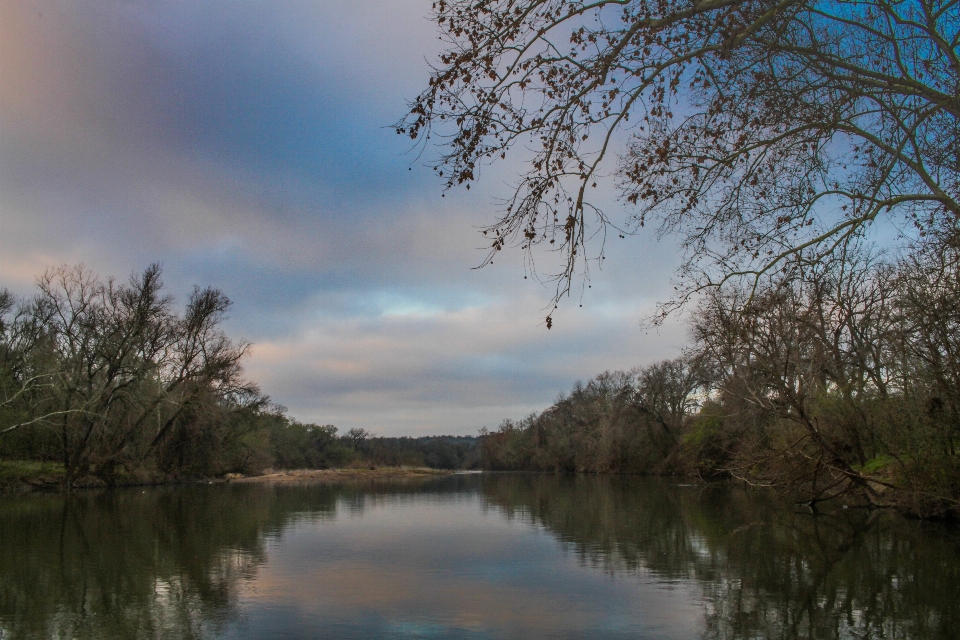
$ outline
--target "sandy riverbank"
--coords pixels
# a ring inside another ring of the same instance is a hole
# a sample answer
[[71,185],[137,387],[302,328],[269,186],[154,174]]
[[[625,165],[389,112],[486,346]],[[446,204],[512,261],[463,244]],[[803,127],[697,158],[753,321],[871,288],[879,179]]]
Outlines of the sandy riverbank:
[[[406,478],[425,477],[450,474],[454,471],[425,468],[403,467],[384,467],[374,469],[362,468],[327,469],[323,470],[310,469],[271,471],[256,475],[228,474],[224,477],[214,478],[193,478],[119,477],[111,484],[99,478],[93,477],[78,478],[73,486],[77,489],[100,489],[108,487],[155,486],[178,484],[207,483],[281,483],[304,482],[328,482],[344,480],[370,480],[382,478]],[[62,491],[66,489],[62,464],[16,461],[0,461],[0,494],[21,493],[36,491]]]
[[255,483],[264,482],[273,483],[329,481],[352,479],[362,480],[367,479],[410,477],[421,477],[452,474],[454,471],[425,468],[401,467],[385,467],[376,469],[358,468],[330,469],[319,470],[311,469],[276,471],[254,476],[227,475],[226,481],[234,483]]

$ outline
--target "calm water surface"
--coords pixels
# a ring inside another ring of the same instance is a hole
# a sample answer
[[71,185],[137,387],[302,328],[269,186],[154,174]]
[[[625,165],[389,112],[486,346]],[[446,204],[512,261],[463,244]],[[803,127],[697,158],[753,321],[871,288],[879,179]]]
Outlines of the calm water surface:
[[72,497],[45,495],[0,498],[0,627],[3,638],[483,638],[865,638],[928,639],[960,637],[960,529],[904,520],[891,514],[846,510],[813,518],[762,496],[729,488],[706,489],[647,479],[488,474],[373,483],[191,486],[81,493]]

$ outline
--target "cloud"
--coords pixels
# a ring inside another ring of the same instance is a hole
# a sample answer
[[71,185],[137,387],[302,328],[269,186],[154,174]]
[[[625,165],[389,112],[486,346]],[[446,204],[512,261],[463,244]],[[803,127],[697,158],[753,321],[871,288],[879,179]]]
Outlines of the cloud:
[[608,369],[628,369],[644,362],[678,355],[677,345],[683,334],[679,327],[668,327],[660,336],[644,334],[636,319],[650,310],[640,305],[610,305],[607,314],[570,310],[550,332],[531,315],[542,301],[538,296],[513,293],[472,301],[451,296],[445,303],[430,289],[422,302],[411,299],[398,306],[390,292],[372,296],[388,303],[349,313],[325,312],[338,304],[319,305],[298,315],[308,319],[303,326],[280,339],[255,344],[248,371],[267,388],[276,390],[274,399],[290,408],[293,415],[332,422],[342,428],[363,427],[382,435],[444,433],[475,434],[480,427],[494,428],[503,418],[517,418],[544,408],[576,381]]
[[[485,256],[478,228],[491,222],[521,161],[483,168],[480,188],[441,195],[441,184],[389,127],[425,84],[430,60],[440,45],[426,16],[430,2],[334,3],[288,2],[281,5],[226,2],[157,3],[102,0],[77,5],[19,1],[0,4],[0,258],[1,282],[24,296],[47,265],[82,262],[104,275],[124,276],[159,260],[170,289],[183,300],[193,284],[218,286],[235,302],[227,325],[231,335],[256,343],[246,369],[268,394],[302,420],[365,427],[383,434],[442,432],[469,433],[547,405],[574,380],[676,354],[684,329],[674,323],[657,336],[644,334],[637,323],[668,290],[668,275],[676,264],[676,247],[650,239],[607,242],[605,267],[563,303],[551,332],[542,325],[552,284],[540,285],[525,269],[521,253],[504,251],[490,268],[473,270]],[[621,208],[608,181],[596,191],[608,212]],[[555,268],[556,255],[537,255],[541,273]]]

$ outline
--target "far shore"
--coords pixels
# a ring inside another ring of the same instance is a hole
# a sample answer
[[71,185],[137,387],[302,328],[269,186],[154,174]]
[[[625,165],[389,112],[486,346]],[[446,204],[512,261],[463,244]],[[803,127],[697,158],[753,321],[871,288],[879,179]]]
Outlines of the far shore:
[[[256,483],[330,482],[344,480],[369,480],[383,478],[409,478],[448,475],[456,471],[417,467],[362,467],[357,468],[270,470],[257,474],[245,474],[231,473],[221,477],[203,478],[176,478],[120,477],[109,483],[98,477],[85,477],[76,479],[74,489],[99,489],[111,487],[156,486],[181,484]],[[67,491],[62,465],[48,462],[0,461],[0,494],[27,493],[38,491],[54,492]]]
[[229,474],[223,480],[233,483],[284,483],[306,481],[329,481],[349,479],[367,479],[407,477],[420,477],[452,474],[456,471],[419,467],[379,467],[375,468],[304,469],[296,470],[284,470],[248,476]]

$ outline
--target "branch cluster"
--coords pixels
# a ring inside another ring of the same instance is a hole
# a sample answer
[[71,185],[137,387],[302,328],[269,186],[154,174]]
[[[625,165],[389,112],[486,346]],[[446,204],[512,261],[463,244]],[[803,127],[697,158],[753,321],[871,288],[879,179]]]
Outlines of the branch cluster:
[[[481,163],[501,160],[518,146],[530,148],[529,164],[499,218],[484,230],[490,246],[487,262],[505,246],[517,246],[530,255],[541,244],[559,253],[554,304],[569,291],[575,276],[588,273],[589,259],[603,260],[603,249],[588,257],[586,242],[611,228],[624,236],[653,221],[661,233],[678,234],[686,251],[677,298],[663,304],[664,314],[686,301],[691,293],[746,279],[752,281],[838,253],[882,215],[916,238],[960,217],[960,13],[956,0],[855,1],[763,0],[495,0],[436,2],[434,17],[448,45],[426,88],[396,130],[417,140],[440,135],[444,151],[435,168],[450,187],[476,180]],[[616,225],[587,197],[612,155],[622,198],[632,206],[628,219]]]

